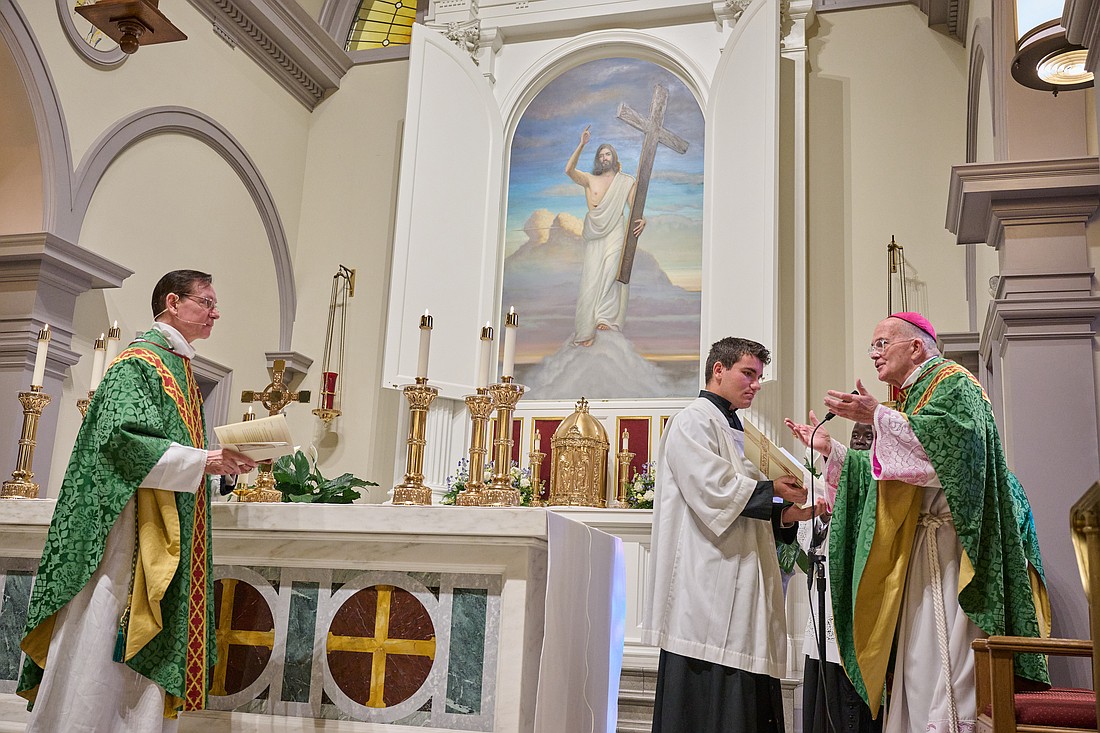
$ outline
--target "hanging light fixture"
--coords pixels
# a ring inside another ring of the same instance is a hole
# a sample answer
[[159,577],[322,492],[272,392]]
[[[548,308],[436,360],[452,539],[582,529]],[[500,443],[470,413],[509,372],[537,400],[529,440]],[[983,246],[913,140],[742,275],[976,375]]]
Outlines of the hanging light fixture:
[[1059,92],[1086,88],[1093,85],[1093,74],[1085,68],[1088,50],[1067,40],[1065,28],[1061,24],[1063,4],[1062,0],[1016,0],[1015,6],[1016,16],[1017,53],[1013,59],[1011,71],[1013,78],[1022,85],[1033,89],[1052,92],[1056,97]]
[[[317,407],[312,412],[327,424],[340,415],[338,395],[338,377],[343,371],[345,344],[347,300],[354,295],[355,271],[339,264],[339,268],[333,279],[329,307],[324,349],[322,363],[322,375]],[[334,341],[338,341],[339,356],[333,360]]]
[[133,54],[142,46],[168,42],[186,40],[187,36],[159,11],[159,0],[99,0],[95,3],[75,6],[75,11],[118,44],[121,50],[128,54]]
[[[908,307],[904,248],[896,242],[892,234],[891,241],[887,246],[888,260],[888,314],[899,311],[907,311]],[[897,278],[900,302],[896,307],[894,301],[894,282]]]

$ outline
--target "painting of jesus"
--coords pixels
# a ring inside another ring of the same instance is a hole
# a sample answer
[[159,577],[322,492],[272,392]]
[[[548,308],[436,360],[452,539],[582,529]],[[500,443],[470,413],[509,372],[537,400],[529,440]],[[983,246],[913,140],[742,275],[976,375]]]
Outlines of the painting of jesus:
[[610,399],[695,396],[699,378],[703,153],[703,116],[698,101],[682,80],[655,62],[629,58],[608,58],[581,64],[552,79],[529,104],[516,127],[510,146],[503,306],[522,304],[524,332],[516,350],[516,380],[528,386],[528,400]]

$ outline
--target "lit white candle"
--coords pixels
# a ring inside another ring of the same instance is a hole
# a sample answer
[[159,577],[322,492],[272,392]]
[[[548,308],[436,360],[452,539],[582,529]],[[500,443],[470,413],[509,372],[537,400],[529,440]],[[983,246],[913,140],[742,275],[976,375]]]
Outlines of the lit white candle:
[[624,452],[628,452],[629,448],[629,433],[625,428],[622,433],[621,444],[621,450]]
[[420,319],[420,335],[417,368],[416,376],[418,380],[427,378],[427,369],[429,356],[431,332],[433,324],[432,318],[426,309],[424,314]]
[[489,383],[490,365],[492,357],[493,329],[487,321],[485,326],[481,329],[478,361],[477,380],[476,387],[480,389],[487,387]]
[[502,380],[509,379],[513,376],[516,344],[516,334],[518,327],[518,315],[516,314],[514,306],[512,306],[506,318],[505,328],[504,347],[503,365],[501,375]]
[[90,391],[94,391],[98,388],[103,376],[105,364],[106,347],[105,334],[101,334],[101,336],[95,341],[93,355],[93,361],[91,379],[89,387]]
[[44,386],[44,372],[45,368],[49,342],[51,338],[51,333],[49,325],[45,324],[38,335],[36,354],[31,383],[32,387],[38,387],[40,388]]
[[116,319],[107,333],[106,351],[105,360],[105,369],[109,367],[117,357],[121,349],[121,331],[118,325],[118,321]]
[[540,452],[541,444],[541,438],[540,431],[536,430],[534,436],[534,452]]

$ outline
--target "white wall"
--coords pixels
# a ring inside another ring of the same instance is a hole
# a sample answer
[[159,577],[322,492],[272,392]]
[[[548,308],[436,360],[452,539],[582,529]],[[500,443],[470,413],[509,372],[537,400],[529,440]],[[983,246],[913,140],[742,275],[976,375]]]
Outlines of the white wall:
[[865,350],[875,323],[887,315],[886,246],[893,234],[905,250],[909,279],[909,309],[923,311],[940,331],[967,331],[967,305],[965,299],[965,254],[944,227],[950,165],[965,161],[967,51],[956,41],[927,27],[927,17],[912,5],[900,5],[820,14],[809,34],[809,136],[810,406],[819,405],[826,389],[852,388],[857,377],[882,400],[888,390],[877,379]]

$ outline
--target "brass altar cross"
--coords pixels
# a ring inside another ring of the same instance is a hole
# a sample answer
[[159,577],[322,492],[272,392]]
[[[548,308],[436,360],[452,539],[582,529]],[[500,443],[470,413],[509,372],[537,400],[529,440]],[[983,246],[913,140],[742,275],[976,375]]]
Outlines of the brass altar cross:
[[635,194],[626,228],[627,232],[617,280],[625,284],[629,282],[637,245],[638,236],[633,233],[634,222],[642,218],[658,142],[680,154],[686,154],[689,143],[662,126],[669,93],[668,88],[661,84],[655,84],[649,117],[645,118],[624,103],[619,106],[617,118],[644,133],[637,174]]
[[243,390],[241,399],[242,403],[260,402],[268,410],[270,415],[278,414],[284,407],[291,403],[308,403],[312,397],[309,390],[297,391],[291,391],[284,382],[285,360],[277,358],[273,363],[272,381],[261,393],[253,390]]

